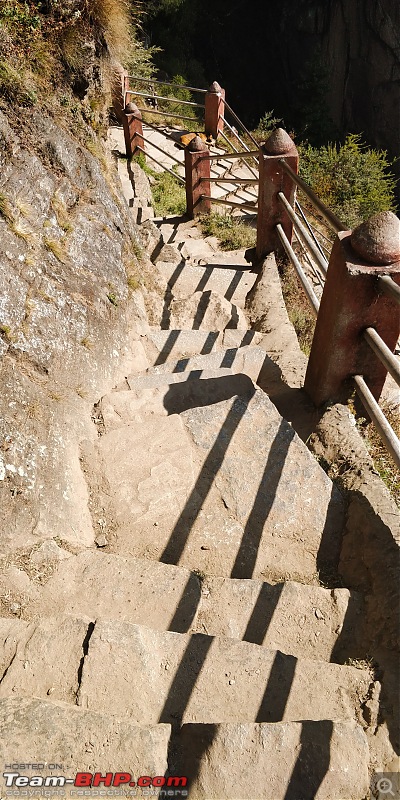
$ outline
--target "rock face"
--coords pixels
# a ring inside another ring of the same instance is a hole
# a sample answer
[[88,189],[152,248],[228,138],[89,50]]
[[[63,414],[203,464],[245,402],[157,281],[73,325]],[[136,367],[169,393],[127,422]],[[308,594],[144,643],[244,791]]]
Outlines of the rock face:
[[[21,109],[19,129],[14,130],[4,114],[0,113],[0,364],[2,389],[0,400],[0,552],[31,546],[49,537],[88,544],[93,541],[92,523],[87,512],[87,491],[81,475],[77,442],[84,435],[93,435],[82,411],[101,385],[110,387],[131,361],[132,341],[146,322],[140,292],[129,292],[125,265],[136,263],[133,249],[139,238],[111,163],[100,161],[46,115]],[[98,147],[93,139],[89,146]]]

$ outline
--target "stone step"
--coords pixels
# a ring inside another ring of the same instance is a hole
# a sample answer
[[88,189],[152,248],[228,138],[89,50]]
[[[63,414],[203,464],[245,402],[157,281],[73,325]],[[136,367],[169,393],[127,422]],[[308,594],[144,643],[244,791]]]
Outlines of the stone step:
[[[359,718],[361,705],[366,702],[373,687],[370,671],[351,667],[300,659],[250,643],[203,635],[156,631],[152,629],[113,620],[98,619],[95,624],[84,660],[77,703],[85,708],[143,724],[193,722],[208,723],[231,722],[268,722],[295,721],[305,719],[346,721]],[[58,627],[53,635],[59,639]],[[38,653],[36,661],[40,663],[41,657]]]
[[[266,395],[250,382],[246,393],[205,406],[194,397],[189,398],[193,406],[177,415],[149,417],[147,426],[132,423],[87,443],[82,449],[83,464],[91,490],[94,519],[102,518],[113,552],[178,564],[213,575],[238,578],[258,578],[274,582],[291,579],[316,584],[320,570],[327,574],[335,573],[339,556],[344,514],[344,499],[290,425],[284,421]],[[232,375],[218,379],[218,392],[231,387]],[[210,381],[210,390],[216,392],[215,381]]]
[[121,387],[102,398],[99,405],[105,432],[128,426],[147,424],[149,416],[178,414],[194,406],[209,405],[210,395],[217,402],[248,391],[252,383],[246,374],[233,374],[232,370],[222,368],[217,370],[156,374],[152,374],[129,378],[130,391],[124,391]]
[[263,334],[248,330],[244,332],[233,329],[228,329],[224,331],[211,331],[187,329],[168,330],[168,331],[152,328],[148,332],[144,341],[145,350],[148,357],[154,365],[159,365],[171,360],[177,360],[183,356],[206,355],[212,352],[226,348],[240,348],[250,344],[257,345],[263,338]]
[[249,328],[243,310],[212,290],[196,291],[189,297],[182,299],[172,297],[168,305],[168,318],[167,322],[163,321],[161,328],[166,329],[176,329],[187,328],[207,330],[217,330],[234,329],[245,331]]
[[293,582],[273,585],[259,581],[230,579],[195,574],[184,568],[141,559],[128,558],[112,554],[87,551],[62,562],[40,593],[40,599],[29,606],[29,615],[36,618],[67,615],[95,619],[102,617],[148,626],[156,629],[217,635],[251,642],[298,657],[321,660],[341,660],[356,649],[362,611],[362,597],[345,589],[328,590],[321,587],[304,585]]
[[[52,774],[73,778],[77,772],[115,772],[119,770],[129,770],[134,780],[143,775],[160,776],[166,772],[170,730],[170,724],[156,724],[151,726],[136,724],[125,718],[123,723],[114,717],[44,699],[30,698],[19,695],[0,699],[0,725],[2,732],[1,754],[3,765],[23,760],[24,764],[37,764],[38,760],[46,764],[62,764],[62,770]],[[63,790],[48,788],[44,790],[50,797]],[[43,789],[37,789],[37,794],[30,790],[37,797],[41,797]],[[21,774],[30,775],[31,770],[21,769]],[[44,770],[39,774],[50,775],[52,770]],[[26,788],[22,793],[29,794]]]
[[[184,372],[188,373],[194,371],[213,370],[228,368],[235,374],[241,373],[249,376],[252,380],[257,381],[266,358],[266,352],[257,346],[245,345],[238,347],[233,344],[224,349],[205,355],[196,355],[186,358],[179,359],[174,363],[172,359],[165,363],[149,368],[148,373],[164,374],[170,371],[175,373]],[[243,334],[242,341],[247,341],[246,334]],[[210,404],[214,401],[210,394]]]
[[341,722],[326,720],[252,724],[208,724],[184,724],[175,741],[175,751],[172,755],[172,768],[176,773],[189,776],[189,794],[197,800],[224,799],[235,800],[306,800],[358,800],[369,796],[369,776],[368,772],[369,750],[366,736],[361,727],[352,722]]
[[199,291],[212,290],[221,296],[237,305],[243,309],[245,304],[246,298],[256,279],[256,274],[249,269],[245,270],[236,267],[228,268],[222,263],[213,263],[203,266],[185,265],[183,269],[179,271],[171,264],[158,262],[158,267],[167,282],[174,297],[181,299],[186,298]]
[[0,683],[0,700],[13,696],[34,697],[81,706],[90,711],[112,715],[142,725],[152,725],[158,722],[273,722],[306,719],[324,719],[347,720],[358,717],[373,688],[373,681],[369,670],[303,659],[251,643],[221,637],[160,631],[122,621],[99,618],[95,621],[68,616],[46,617],[28,626],[21,633],[16,652]]

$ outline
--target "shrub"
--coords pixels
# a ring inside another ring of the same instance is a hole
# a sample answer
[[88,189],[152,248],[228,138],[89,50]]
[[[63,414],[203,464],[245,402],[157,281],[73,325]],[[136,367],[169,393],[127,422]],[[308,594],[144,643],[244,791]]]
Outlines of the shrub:
[[212,235],[217,236],[220,241],[220,247],[224,250],[235,250],[251,247],[255,246],[256,234],[255,230],[247,225],[241,220],[230,215],[222,215],[214,212],[202,219],[201,223],[203,232],[208,235]]
[[386,151],[375,150],[362,143],[360,134],[348,136],[343,144],[330,144],[317,148],[313,147],[309,144],[300,145],[300,174],[314,190],[320,199],[342,219],[350,229],[363,220],[380,211],[395,210],[394,199],[395,181],[391,173]]
[[155,213],[158,216],[173,215],[180,216],[186,213],[186,198],[185,187],[168,172],[156,173],[152,172],[154,182],[151,188]]

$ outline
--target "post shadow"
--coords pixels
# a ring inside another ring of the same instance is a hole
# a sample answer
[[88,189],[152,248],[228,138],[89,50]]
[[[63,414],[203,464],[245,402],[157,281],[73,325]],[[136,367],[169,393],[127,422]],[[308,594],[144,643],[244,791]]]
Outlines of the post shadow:
[[262,700],[260,704],[256,719],[256,723],[266,722],[270,723],[282,721],[292,686],[298,659],[294,656],[284,654],[277,650],[272,666]]
[[287,456],[290,444],[295,436],[295,432],[285,420],[281,420],[278,431],[272,444],[253,506],[246,523],[242,539],[231,573],[231,578],[252,579],[257,558],[258,550],[261,540],[265,524],[269,515],[275,498],[278,485]]
[[300,740],[300,750],[283,800],[314,800],[316,794],[329,770],[330,760],[330,748],[333,729],[333,724],[332,720],[312,721],[302,721],[302,728]]
[[174,677],[162,710],[159,717],[159,723],[170,723],[175,729],[181,725],[182,719],[199,676],[207,657],[208,653],[213,642],[213,637],[203,634],[192,634],[180,663]]
[[172,290],[183,270],[185,265],[182,261],[175,269],[172,275],[167,284],[164,297],[162,317],[160,326],[161,330],[168,330],[170,327],[170,321],[171,315],[170,306],[174,296]]
[[243,636],[243,640],[249,642],[262,645],[276,609],[278,605],[284,587],[283,583],[272,585],[265,582],[261,585],[259,594],[248,622]]
[[[213,446],[207,455],[195,485],[180,516],[175,525],[168,542],[159,560],[166,563],[178,564],[184,550],[192,528],[205,501],[215,481],[216,475],[221,467],[229,445],[248,407],[249,403],[255,392],[255,388],[252,383],[246,396],[236,397]],[[169,403],[166,396],[165,402]]]
[[178,339],[181,332],[180,330],[171,330],[166,341],[155,362],[154,361],[154,366],[158,366],[166,362],[174,347]]

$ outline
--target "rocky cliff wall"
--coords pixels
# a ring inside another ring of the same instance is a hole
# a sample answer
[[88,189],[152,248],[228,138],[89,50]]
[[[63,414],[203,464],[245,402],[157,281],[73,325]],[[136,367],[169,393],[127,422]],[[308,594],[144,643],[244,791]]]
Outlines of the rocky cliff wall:
[[79,464],[79,441],[94,436],[95,427],[89,419],[94,400],[131,368],[133,359],[140,357],[139,334],[148,325],[142,292],[136,288],[146,272],[146,262],[138,264],[138,234],[121,190],[111,159],[107,159],[95,137],[87,144],[101,155],[98,159],[55,121],[41,112],[21,109],[18,125],[0,113],[0,364],[1,382],[0,405],[0,555],[27,548],[50,538],[70,543],[91,544],[95,535],[90,517],[86,486]]

